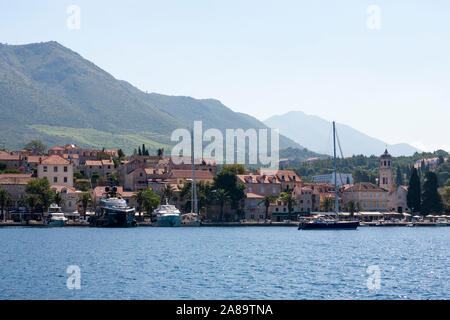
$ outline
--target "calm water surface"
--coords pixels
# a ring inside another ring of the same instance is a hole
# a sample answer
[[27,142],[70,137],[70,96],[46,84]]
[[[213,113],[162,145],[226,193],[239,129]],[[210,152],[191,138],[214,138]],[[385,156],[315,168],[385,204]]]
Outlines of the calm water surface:
[[[361,228],[356,231],[297,231],[295,227],[237,227],[99,229],[91,228],[0,228],[0,299],[450,299],[450,263],[450,228],[407,228],[403,227]],[[68,265],[78,265],[81,270],[81,290],[69,290],[66,286]],[[369,290],[367,284],[369,266],[377,266],[380,270],[380,288]]]

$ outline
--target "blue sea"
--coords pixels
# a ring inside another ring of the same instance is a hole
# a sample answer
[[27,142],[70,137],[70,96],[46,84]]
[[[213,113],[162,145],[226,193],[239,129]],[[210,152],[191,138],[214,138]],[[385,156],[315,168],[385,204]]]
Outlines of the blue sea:
[[[362,227],[355,231],[299,231],[294,227],[231,227],[107,229],[85,228],[38,228],[0,227],[0,299],[450,299],[450,227],[378,227]],[[69,266],[79,267],[79,289],[67,285],[68,279],[74,275],[66,273]]]

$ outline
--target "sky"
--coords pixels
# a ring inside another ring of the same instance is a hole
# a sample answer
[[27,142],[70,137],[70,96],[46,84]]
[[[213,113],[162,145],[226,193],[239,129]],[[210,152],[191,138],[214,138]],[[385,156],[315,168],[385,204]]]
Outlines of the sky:
[[[298,110],[349,125],[369,135],[390,143],[407,142],[423,150],[430,151],[440,148],[450,151],[450,0],[426,0],[310,0],[306,1],[224,0],[105,1],[57,0],[52,1],[0,0],[0,43],[21,44],[54,40],[75,51],[119,79],[127,81],[144,91],[166,94],[218,99],[232,110],[247,113],[261,120],[277,114]],[[79,8],[79,20],[68,8],[73,5]]]

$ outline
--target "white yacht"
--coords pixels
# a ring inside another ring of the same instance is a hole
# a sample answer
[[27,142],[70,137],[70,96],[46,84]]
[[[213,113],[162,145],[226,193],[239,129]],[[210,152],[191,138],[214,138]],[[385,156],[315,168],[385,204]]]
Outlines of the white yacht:
[[64,216],[64,214],[61,209],[57,204],[51,204],[48,209],[47,216],[45,220],[44,219],[44,224],[49,226],[62,227],[67,225],[67,223],[68,219]]
[[156,214],[156,221],[153,226],[160,227],[180,227],[182,218],[181,213],[174,205],[164,204],[166,205],[162,205],[157,209],[153,212]]

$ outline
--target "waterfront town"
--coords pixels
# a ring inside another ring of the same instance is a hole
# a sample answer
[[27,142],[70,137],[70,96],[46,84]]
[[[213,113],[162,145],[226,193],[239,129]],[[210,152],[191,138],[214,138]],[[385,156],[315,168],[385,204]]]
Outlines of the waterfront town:
[[[122,150],[88,149],[72,144],[51,147],[47,152],[33,148],[17,151],[0,151],[0,199],[2,223],[39,223],[44,217],[50,204],[55,203],[73,224],[85,224],[88,216],[94,214],[102,196],[110,186],[115,186],[117,191],[130,207],[136,207],[136,219],[143,224],[151,217],[155,209],[162,203],[171,203],[183,213],[192,212],[192,195],[193,167],[189,157],[176,159],[164,155],[164,149],[159,149],[156,155],[150,155],[144,145],[127,158]],[[292,170],[247,169],[242,165],[231,165],[217,166],[215,159],[203,159],[194,165],[198,197],[197,202],[199,215],[203,223],[276,223],[295,223],[301,217],[334,214],[336,182],[340,216],[344,219],[357,219],[362,222],[378,225],[382,222],[401,223],[421,222],[435,223],[450,218],[441,211],[424,215],[408,206],[408,186],[395,182],[391,155],[387,150],[379,157],[379,177],[376,184],[369,182],[353,182],[352,174],[342,173],[314,176],[311,182],[304,182],[300,176]],[[49,192],[47,198],[37,195],[32,182],[47,180]],[[430,166],[437,165],[435,159],[423,159],[420,163],[427,162]]]

